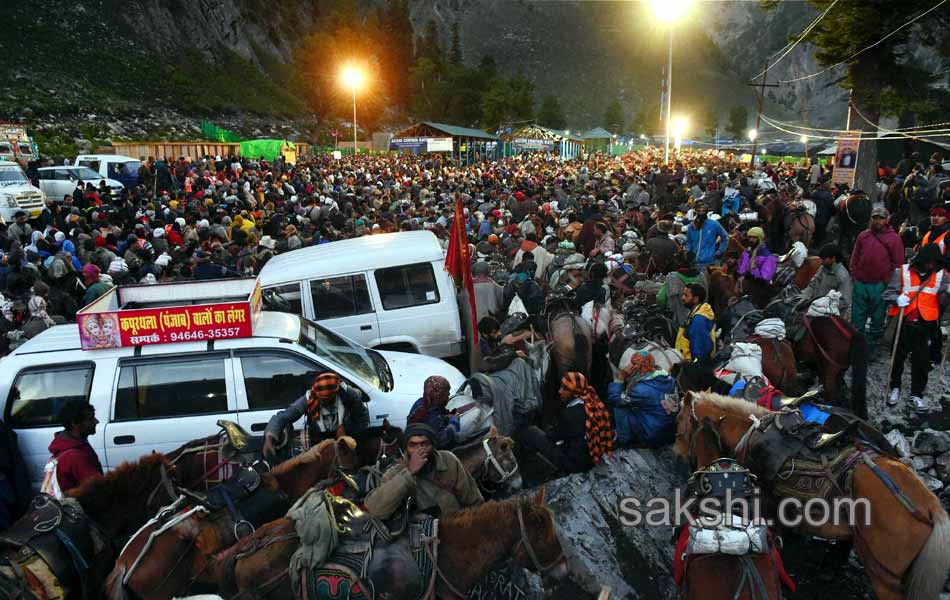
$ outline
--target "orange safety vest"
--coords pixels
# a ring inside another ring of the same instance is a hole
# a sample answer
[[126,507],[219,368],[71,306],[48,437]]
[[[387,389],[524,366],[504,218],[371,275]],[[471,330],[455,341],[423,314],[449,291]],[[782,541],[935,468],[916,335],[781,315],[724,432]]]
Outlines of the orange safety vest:
[[[941,269],[932,274],[924,284],[916,271],[911,270],[909,265],[905,264],[901,267],[902,293],[912,296],[911,302],[904,310],[904,317],[908,316],[915,308],[919,311],[922,321],[936,321],[939,317],[939,309],[937,293],[940,288],[945,272]],[[897,316],[899,308],[896,304],[889,309],[889,316]]]
[[[947,235],[950,231],[946,231],[938,236],[933,243],[937,244],[940,250],[941,254],[945,254],[945,239]],[[930,241],[930,237],[931,231],[928,231],[922,239],[920,244],[915,248],[915,251],[931,242]]]

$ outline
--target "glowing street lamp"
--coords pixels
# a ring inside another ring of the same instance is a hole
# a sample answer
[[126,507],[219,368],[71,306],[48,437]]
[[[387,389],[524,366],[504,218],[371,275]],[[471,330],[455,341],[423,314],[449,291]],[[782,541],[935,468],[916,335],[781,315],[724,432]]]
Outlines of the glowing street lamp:
[[684,137],[688,124],[688,120],[684,117],[678,117],[672,121],[672,131],[675,142],[675,148],[678,153],[681,146],[683,135]]
[[673,25],[680,18],[685,15],[689,8],[691,0],[651,0],[652,10],[657,21],[666,23],[669,30],[669,43],[667,73],[666,100],[666,115],[664,151],[664,163],[669,162],[669,146],[671,119],[672,66],[673,36]]
[[804,155],[806,163],[807,163],[808,159],[808,138],[805,134],[800,137],[800,141],[803,145],[804,149]]
[[757,132],[755,129],[752,129],[748,130],[747,136],[749,140],[754,142],[757,138]]
[[357,139],[357,125],[356,96],[357,88],[361,87],[365,79],[362,71],[355,66],[349,65],[343,68],[340,75],[342,83],[352,90],[353,106],[353,128],[354,154],[358,152]]

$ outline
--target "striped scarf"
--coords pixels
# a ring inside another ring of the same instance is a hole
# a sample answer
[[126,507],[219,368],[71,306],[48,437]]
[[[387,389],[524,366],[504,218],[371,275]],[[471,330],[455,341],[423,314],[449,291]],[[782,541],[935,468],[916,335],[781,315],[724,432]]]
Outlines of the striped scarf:
[[311,416],[315,416],[319,415],[321,404],[337,395],[340,390],[340,379],[338,375],[331,372],[318,375],[315,379],[312,385],[308,399],[308,411]]
[[611,455],[613,451],[614,431],[610,415],[594,389],[589,384],[585,376],[577,372],[570,372],[561,379],[561,388],[573,397],[583,400],[586,417],[585,425],[588,448],[591,459],[596,465],[604,454]]

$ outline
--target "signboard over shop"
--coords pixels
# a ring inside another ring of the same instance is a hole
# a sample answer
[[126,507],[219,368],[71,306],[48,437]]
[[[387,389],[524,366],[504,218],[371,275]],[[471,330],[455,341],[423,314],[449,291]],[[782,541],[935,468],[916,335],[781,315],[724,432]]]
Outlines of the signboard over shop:
[[453,139],[450,137],[402,137],[390,139],[390,149],[401,149],[425,152],[452,152],[453,148]]

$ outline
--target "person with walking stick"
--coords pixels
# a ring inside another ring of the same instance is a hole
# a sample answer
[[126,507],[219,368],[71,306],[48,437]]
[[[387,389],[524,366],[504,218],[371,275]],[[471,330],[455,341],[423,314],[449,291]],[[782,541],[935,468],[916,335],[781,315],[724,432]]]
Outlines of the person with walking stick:
[[927,244],[906,264],[896,269],[887,288],[882,295],[885,302],[894,304],[889,310],[889,316],[899,318],[891,357],[889,405],[894,406],[901,401],[901,382],[904,364],[909,355],[911,359],[911,394],[908,401],[912,408],[919,413],[928,413],[927,403],[923,399],[929,372],[931,368],[929,349],[930,338],[939,334],[939,307],[941,301],[946,301],[950,280],[943,268],[942,254],[937,244]]

